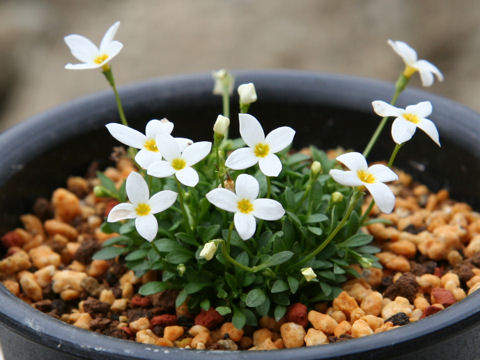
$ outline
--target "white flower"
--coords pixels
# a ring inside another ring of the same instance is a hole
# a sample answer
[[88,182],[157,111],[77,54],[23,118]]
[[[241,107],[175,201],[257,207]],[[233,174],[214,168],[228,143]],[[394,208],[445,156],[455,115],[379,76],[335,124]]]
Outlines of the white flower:
[[218,116],[214,125],[213,129],[214,133],[219,134],[217,135],[225,136],[228,130],[230,123],[230,119],[222,115],[218,115]]
[[194,143],[188,146],[184,149],[181,148],[172,136],[164,134],[159,134],[156,138],[157,145],[165,160],[155,161],[148,166],[147,173],[150,175],[161,178],[170,176],[175,174],[176,178],[184,185],[192,187],[196,186],[199,180],[198,173],[191,167],[200,161],[210,153],[211,147],[211,143],[206,141]]
[[216,241],[210,241],[206,243],[200,253],[199,256],[209,261],[212,259],[215,254],[217,250],[217,244],[214,242]]
[[391,213],[395,204],[395,199],[394,195],[390,189],[384,182],[397,180],[398,176],[388,167],[380,164],[376,164],[368,167],[365,157],[361,154],[357,152],[351,152],[338,156],[336,159],[348,167],[351,171],[346,171],[334,169],[330,170],[330,174],[335,181],[343,185],[356,187],[359,186],[365,186],[372,196],[381,211],[385,213]]
[[[153,119],[146,124],[145,135],[136,130],[124,125],[116,123],[110,123],[106,125],[107,129],[114,138],[124,144],[140,150],[135,157],[135,161],[143,168],[146,169],[151,163],[162,159],[162,155],[157,146],[156,140],[156,136],[160,134],[165,134],[169,135],[173,130],[174,124],[165,118],[161,120]],[[193,142],[189,139],[181,138],[176,138],[179,145],[182,150],[187,146]]]
[[234,213],[234,221],[235,227],[238,233],[243,240],[247,240],[254,235],[256,228],[256,223],[255,218],[266,220],[278,220],[284,215],[285,211],[280,203],[271,199],[257,199],[259,192],[259,183],[252,175],[242,174],[237,177],[235,185],[236,193],[226,189],[220,188],[215,189],[206,194],[207,199],[214,205],[219,208]]
[[425,60],[418,60],[416,51],[407,44],[405,42],[388,40],[388,43],[393,49],[403,60],[406,66],[404,74],[406,77],[410,77],[417,71],[419,72],[423,86],[428,87],[432,85],[434,81],[434,74],[439,81],[443,81],[443,76],[439,69],[431,63]]
[[245,169],[255,165],[258,161],[260,169],[265,176],[278,176],[282,169],[282,165],[280,160],[275,154],[290,145],[296,132],[292,128],[284,126],[276,129],[272,131],[265,137],[263,129],[257,119],[251,115],[247,114],[239,114],[240,128],[240,135],[248,147],[243,148],[233,151],[227,159],[225,165],[230,168],[236,170]]
[[142,237],[151,242],[156,236],[158,229],[158,224],[154,214],[161,212],[169,208],[176,201],[177,193],[169,190],[160,191],[149,198],[149,190],[145,181],[141,175],[135,172],[131,172],[126,181],[126,192],[130,203],[121,203],[112,208],[107,219],[108,222],[115,222],[126,219],[135,219],[135,226],[138,232]]
[[302,268],[301,271],[302,274],[306,280],[308,282],[316,278],[317,276],[316,274],[311,267],[307,267],[309,268]]
[[70,49],[73,56],[83,63],[77,64],[72,64],[70,63],[65,66],[66,69],[78,70],[87,69],[93,69],[102,67],[110,61],[120,52],[123,47],[122,43],[113,39],[121,22],[117,21],[109,28],[103,37],[99,48],[87,38],[81,35],[74,34],[66,36],[64,39],[67,45]]
[[387,116],[396,117],[392,124],[391,133],[394,140],[398,145],[411,139],[415,132],[417,127],[424,131],[438,146],[440,146],[439,135],[435,125],[432,121],[425,118],[432,113],[432,104],[428,101],[421,102],[415,105],[409,105],[404,109],[393,106],[383,101],[378,100],[372,102],[374,111],[379,115],[384,117]]
[[228,94],[232,94],[233,90],[234,83],[234,79],[233,75],[228,72],[227,70],[223,69],[220,70],[212,72],[212,76],[215,81],[214,85],[213,94],[218,95],[223,95],[223,94],[226,88]]
[[252,83],[248,83],[244,84],[241,84],[238,88],[238,92],[240,99],[240,104],[249,104],[254,102],[257,100],[257,96],[254,84]]

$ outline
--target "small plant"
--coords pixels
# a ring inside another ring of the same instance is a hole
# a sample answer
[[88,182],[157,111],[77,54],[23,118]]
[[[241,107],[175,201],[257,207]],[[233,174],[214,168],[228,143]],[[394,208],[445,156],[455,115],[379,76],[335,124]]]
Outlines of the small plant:
[[[348,277],[360,275],[354,268],[381,267],[375,255],[380,250],[371,245],[372,237],[361,230],[363,226],[376,221],[368,218],[375,203],[382,212],[389,213],[394,209],[395,196],[385,183],[398,179],[392,167],[399,150],[419,127],[440,146],[438,133],[434,124],[425,117],[432,113],[431,103],[424,102],[401,109],[393,106],[414,72],[419,72],[424,86],[431,86],[435,76],[442,81],[442,75],[436,67],[424,60],[418,60],[415,51],[406,44],[399,41],[389,43],[405,62],[405,70],[400,74],[391,103],[373,101],[373,110],[383,118],[363,153],[346,152],[331,160],[325,152],[313,146],[299,151],[290,149],[296,132],[289,126],[278,127],[265,136],[261,123],[248,112],[250,105],[258,99],[254,84],[241,84],[238,88],[240,99],[239,123],[241,139],[230,139],[228,133],[230,122],[230,96],[234,87],[234,78],[226,69],[214,72],[214,94],[222,95],[223,111],[214,124],[212,140],[195,142],[189,139],[171,136],[174,126],[169,120],[150,120],[146,125],[145,134],[128,127],[109,62],[124,46],[113,39],[119,25],[118,21],[106,33],[99,48],[81,35],[69,35],[64,39],[73,53],[83,64],[67,65],[68,69],[101,68],[114,91],[122,124],[112,123],[106,126],[112,137],[129,147],[128,155],[136,165],[139,172],[132,172],[120,188],[100,172],[101,185],[95,188],[95,195],[114,198],[120,203],[112,208],[102,228],[103,232],[119,234],[104,243],[102,250],[95,254],[94,259],[111,259],[121,255],[130,269],[140,276],[150,271],[157,271],[161,279],[144,284],[139,291],[143,296],[169,289],[178,289],[177,307],[186,302],[192,311],[215,309],[222,315],[231,314],[234,325],[239,329],[246,325],[256,325],[259,316],[270,315],[280,320],[289,305],[298,302],[310,304],[335,298]],[[391,131],[395,146],[387,165],[379,164],[368,166],[367,158],[390,117],[394,117]],[[370,204],[362,210],[366,192],[372,194]]]

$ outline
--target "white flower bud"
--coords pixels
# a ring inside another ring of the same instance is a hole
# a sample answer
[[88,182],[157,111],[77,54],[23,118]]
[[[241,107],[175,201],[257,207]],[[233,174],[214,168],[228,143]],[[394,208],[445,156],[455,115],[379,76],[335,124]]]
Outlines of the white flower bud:
[[255,102],[257,99],[257,95],[255,89],[255,87],[253,83],[247,83],[245,84],[241,84],[238,88],[238,93],[240,97],[240,103],[243,104],[249,104]]
[[234,81],[234,77],[227,70],[223,69],[219,70],[212,73],[212,76],[215,81],[214,85],[213,94],[218,95],[223,95],[224,91],[227,90],[230,95],[233,91]]
[[342,193],[338,192],[333,192],[331,196],[331,200],[333,203],[337,203],[342,201],[344,197]]
[[302,268],[301,271],[302,275],[304,276],[307,282],[308,282],[316,278],[317,276],[311,267],[307,267],[309,268]]
[[311,169],[312,173],[316,175],[319,174],[322,168],[321,163],[317,161],[314,161],[311,166]]
[[201,257],[207,260],[208,261],[212,259],[215,254],[217,249],[217,245],[214,241],[210,241],[205,244],[199,255]]
[[183,264],[179,264],[177,267],[177,271],[180,276],[184,276],[182,275],[184,274],[186,270],[186,266]]
[[218,115],[218,116],[214,125],[213,128],[214,133],[218,134],[219,135],[225,136],[230,124],[230,119],[222,115]]

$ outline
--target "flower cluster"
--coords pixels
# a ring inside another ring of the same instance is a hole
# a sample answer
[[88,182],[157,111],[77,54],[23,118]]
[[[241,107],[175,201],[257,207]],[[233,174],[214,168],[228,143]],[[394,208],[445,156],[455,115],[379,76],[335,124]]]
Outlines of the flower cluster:
[[[369,214],[375,204],[381,212],[390,213],[395,207],[395,197],[387,183],[398,179],[392,167],[398,152],[419,128],[440,146],[438,131],[433,122],[426,118],[432,114],[432,104],[427,101],[401,108],[394,106],[398,96],[414,73],[419,71],[423,86],[430,86],[435,78],[443,79],[439,70],[429,62],[417,59],[416,52],[405,43],[398,41],[388,41],[405,62],[405,69],[399,78],[391,103],[379,100],[372,102],[374,112],[383,118],[363,153],[353,152],[341,153],[333,160],[315,146],[301,152],[289,151],[296,132],[291,126],[276,127],[266,135],[260,121],[247,111],[258,98],[254,83],[241,84],[237,89],[239,97],[239,139],[229,139],[230,115],[230,97],[233,92],[235,79],[227,70],[213,72],[213,93],[222,96],[223,112],[213,124],[213,141],[194,141],[184,137],[173,137],[174,124],[167,119],[147,121],[144,134],[128,125],[115,84],[109,61],[118,54],[123,45],[113,39],[119,26],[118,21],[105,33],[99,48],[81,35],[70,35],[64,38],[73,55],[83,64],[67,65],[66,69],[84,69],[101,68],[116,96],[121,124],[111,122],[105,126],[114,139],[129,147],[128,156],[137,170],[130,173],[122,184],[115,184],[103,174],[98,174],[102,184],[97,187],[95,194],[115,198],[120,202],[110,210],[102,231],[115,234],[93,258],[110,259],[122,255],[130,268],[140,277],[148,271],[157,271],[160,280],[146,283],[140,289],[141,294],[147,295],[168,289],[178,289],[177,307],[186,302],[192,310],[215,308],[221,315],[231,314],[234,326],[255,325],[259,316],[269,315],[279,319],[285,314],[287,306],[297,301],[307,304],[334,298],[341,291],[340,286],[350,276],[359,276],[352,267],[355,263],[361,267],[380,266],[374,254],[380,250],[370,244],[373,237],[360,230],[368,223]],[[369,166],[366,159],[390,117],[394,118],[391,133],[395,146],[387,165],[379,163]],[[366,210],[361,210],[366,190],[373,198]]]

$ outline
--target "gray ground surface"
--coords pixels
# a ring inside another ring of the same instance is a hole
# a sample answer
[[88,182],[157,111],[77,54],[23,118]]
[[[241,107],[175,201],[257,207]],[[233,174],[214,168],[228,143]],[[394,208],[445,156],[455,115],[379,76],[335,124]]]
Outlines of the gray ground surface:
[[[124,51],[112,62],[119,85],[154,77],[182,73],[201,72],[224,67],[232,69],[289,68],[341,73],[393,81],[404,66],[386,43],[386,39],[404,40],[417,49],[419,56],[437,65],[447,78],[444,83],[434,85],[429,91],[449,97],[480,111],[479,95],[480,91],[480,0],[217,0],[1,0],[0,6],[0,131],[39,112],[79,96],[109,88],[99,71],[69,71],[62,69],[65,64],[74,60],[63,41],[63,36],[72,33],[83,34],[98,43],[106,30],[116,19],[122,22],[116,38],[125,44]],[[412,82],[412,86],[421,86],[417,77]]]

